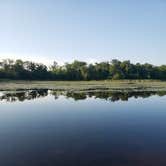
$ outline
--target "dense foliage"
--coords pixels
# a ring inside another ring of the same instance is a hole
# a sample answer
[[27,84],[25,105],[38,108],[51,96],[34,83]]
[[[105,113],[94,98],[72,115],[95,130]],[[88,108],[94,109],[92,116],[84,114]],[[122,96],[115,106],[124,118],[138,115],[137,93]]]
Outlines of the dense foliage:
[[76,61],[72,62],[74,63],[67,63],[63,66],[59,66],[55,61],[52,66],[48,67],[45,65],[28,61],[16,60],[16,61],[8,59],[7,59],[0,62],[0,79],[4,79],[27,80],[101,80],[112,79],[116,80],[123,79],[155,79],[166,80],[166,65],[159,66],[155,66],[147,63],[145,64],[139,64],[141,63],[133,64],[129,62],[131,61],[124,61],[122,62],[118,60],[113,60],[110,62],[104,62],[92,64],[87,64],[86,62]]

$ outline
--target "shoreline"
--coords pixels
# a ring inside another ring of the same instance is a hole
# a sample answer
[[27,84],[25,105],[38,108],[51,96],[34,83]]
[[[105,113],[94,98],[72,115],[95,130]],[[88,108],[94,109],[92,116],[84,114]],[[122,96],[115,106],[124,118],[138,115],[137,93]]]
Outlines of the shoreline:
[[31,90],[46,89],[50,90],[69,91],[94,91],[98,90],[103,91],[166,91],[166,81],[146,80],[127,80],[113,81],[107,80],[105,81],[0,81],[0,91],[5,91],[24,90]]

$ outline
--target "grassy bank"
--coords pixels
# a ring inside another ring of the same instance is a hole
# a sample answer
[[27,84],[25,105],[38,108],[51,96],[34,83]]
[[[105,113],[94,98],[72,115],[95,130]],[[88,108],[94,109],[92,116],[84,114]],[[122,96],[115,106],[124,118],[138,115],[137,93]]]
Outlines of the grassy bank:
[[20,90],[39,89],[44,89],[57,90],[76,91],[80,91],[101,90],[123,90],[142,91],[155,91],[160,90],[158,91],[166,90],[166,82],[151,80],[134,80],[114,81],[9,81],[1,80],[0,83],[0,89],[1,91],[12,90]]

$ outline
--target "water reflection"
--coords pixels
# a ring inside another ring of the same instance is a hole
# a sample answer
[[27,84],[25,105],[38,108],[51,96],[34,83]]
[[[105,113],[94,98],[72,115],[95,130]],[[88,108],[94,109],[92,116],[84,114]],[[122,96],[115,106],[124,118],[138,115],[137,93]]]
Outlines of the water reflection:
[[130,92],[132,91],[124,92],[108,91],[98,91],[94,92],[90,91],[92,92],[80,93],[69,92],[65,95],[70,98],[70,97],[74,99],[75,100],[83,100],[87,98],[88,97],[93,97],[101,99],[109,100],[113,102],[121,100],[122,101],[128,101],[128,99],[132,97],[137,98],[141,97],[143,98],[147,98],[154,95],[162,96],[166,95],[166,92],[149,91],[144,91]]
[[58,99],[60,95],[61,96],[65,96],[67,98],[71,98],[75,100],[75,101],[80,100],[85,100],[85,99],[94,97],[95,98],[108,100],[113,102],[118,101],[128,101],[130,97],[131,98],[133,97],[136,99],[141,97],[142,98],[147,98],[154,95],[163,96],[165,96],[166,95],[166,91],[85,91],[79,92],[61,91],[51,91],[46,89],[42,89],[40,90],[35,90],[19,91],[9,92],[11,91],[5,92],[1,92],[0,97],[0,101],[13,102],[20,101],[22,102],[26,100],[31,100],[39,98],[48,96],[49,95],[54,96],[55,99]]
[[[126,102],[113,103],[112,101],[127,100],[131,97],[138,98],[145,98],[153,95],[164,96],[166,92],[152,92],[110,91],[73,92],[42,90],[31,90],[27,91],[7,92],[0,92],[0,100],[7,101],[0,105],[0,166],[69,166],[144,166],[166,166],[166,160],[165,156],[166,150],[166,113],[165,109],[166,105],[166,97],[152,97],[148,100],[138,99],[137,102],[130,100]],[[8,102],[24,101],[31,100],[33,102],[26,102],[15,104],[9,104]],[[84,100],[84,102],[73,102],[73,100]],[[93,98],[99,98],[97,101]],[[33,100],[41,98],[41,100]],[[107,100],[111,102],[104,102]],[[59,96],[65,96],[65,98]]]
[[32,100],[37,98],[44,97],[48,95],[48,90],[43,90],[43,89],[41,90],[31,90],[23,91],[7,92],[2,92],[0,98],[1,101],[14,102],[19,101]]

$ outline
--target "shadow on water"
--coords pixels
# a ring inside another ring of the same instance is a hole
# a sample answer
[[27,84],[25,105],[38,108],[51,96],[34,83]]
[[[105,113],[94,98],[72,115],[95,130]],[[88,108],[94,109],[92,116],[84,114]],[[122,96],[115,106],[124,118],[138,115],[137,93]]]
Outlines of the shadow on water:
[[1,92],[0,97],[0,101],[13,102],[19,101],[22,102],[26,100],[33,100],[39,98],[45,97],[49,95],[51,96],[55,96],[53,97],[58,100],[59,96],[64,96],[67,98],[71,98],[75,100],[76,101],[80,100],[84,100],[88,98],[102,99],[112,101],[110,102],[123,101],[128,101],[129,99],[134,97],[135,99],[140,98],[147,98],[151,96],[157,95],[158,96],[164,96],[166,95],[166,91],[82,91],[78,92],[62,91],[51,91],[46,89],[43,89],[39,90],[31,90],[19,91],[15,91]]

